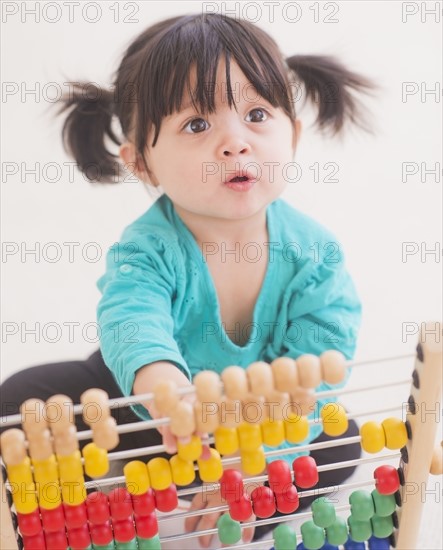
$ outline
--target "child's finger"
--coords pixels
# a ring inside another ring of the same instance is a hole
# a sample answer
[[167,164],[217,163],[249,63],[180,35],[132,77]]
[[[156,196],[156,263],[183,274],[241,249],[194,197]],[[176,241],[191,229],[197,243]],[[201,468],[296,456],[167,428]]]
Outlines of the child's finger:
[[[206,514],[202,516],[198,525],[199,530],[214,529],[220,514],[219,512],[213,512],[215,513]],[[205,535],[200,537],[199,538],[199,542],[203,548],[208,548],[211,542],[213,535]]]
[[[184,526],[186,532],[194,532],[202,516],[194,516],[192,517],[188,517],[185,519]],[[198,510],[204,508],[204,506],[201,495],[199,492],[194,497],[192,501],[188,511],[193,511]]]
[[165,447],[165,451],[170,454],[175,454],[177,451],[177,440],[170,430],[169,426],[164,426],[163,433],[163,444]]

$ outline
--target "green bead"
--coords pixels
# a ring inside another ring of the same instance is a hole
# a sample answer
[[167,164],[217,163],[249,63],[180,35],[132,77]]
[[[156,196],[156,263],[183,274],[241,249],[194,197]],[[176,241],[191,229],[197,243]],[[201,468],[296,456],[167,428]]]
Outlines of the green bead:
[[394,494],[390,495],[383,495],[379,493],[377,489],[374,489],[371,494],[374,502],[375,514],[381,517],[390,516],[393,514],[396,509],[396,502]]
[[145,538],[137,537],[138,547],[139,550],[161,550],[161,544],[160,539],[158,535],[153,536],[155,537],[149,538]]
[[369,520],[363,521],[358,520],[352,515],[348,517],[348,523],[350,534],[350,538],[356,542],[363,542],[367,540],[371,537],[372,533],[372,528],[371,524]]
[[392,533],[394,529],[393,521],[391,516],[387,516],[383,517],[376,515],[375,514],[371,520],[373,535],[379,538],[385,538],[389,537]]
[[321,548],[324,544],[325,540],[325,534],[324,529],[316,525],[313,521],[309,520],[302,524],[301,529],[302,538],[303,544],[307,550],[317,550]]
[[374,506],[374,502],[370,493],[366,491],[362,490],[355,490],[349,497],[349,502],[351,506],[351,513],[354,518],[359,521],[366,521],[370,519],[375,513]]
[[232,519],[229,513],[225,513],[218,519],[217,524],[218,534],[220,541],[224,544],[234,544],[238,542],[241,538],[241,527],[239,522]]
[[347,541],[348,537],[348,531],[347,524],[345,519],[341,517],[337,517],[333,524],[326,528],[326,537],[329,544],[334,545],[343,545]]
[[138,550],[138,546],[136,538],[133,539],[127,542],[121,542],[115,541],[115,546],[116,550]]
[[275,550],[295,550],[297,546],[297,540],[296,535],[294,531],[289,525],[285,524],[280,524],[273,530],[274,546]]
[[115,546],[114,541],[111,541],[109,544],[105,545],[100,545],[92,544],[92,548],[95,550],[115,550]]
[[328,501],[325,497],[320,497],[315,500],[311,505],[312,514],[314,523],[318,526],[323,528],[327,528],[328,526],[332,525],[336,518],[336,513],[333,504]]

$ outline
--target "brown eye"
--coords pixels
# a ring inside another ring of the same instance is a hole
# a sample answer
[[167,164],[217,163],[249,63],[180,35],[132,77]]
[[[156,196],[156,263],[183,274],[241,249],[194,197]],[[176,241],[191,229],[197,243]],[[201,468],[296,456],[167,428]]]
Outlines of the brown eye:
[[186,125],[184,129],[190,128],[191,131],[187,133],[200,133],[205,130],[205,126],[207,123],[204,119],[200,118],[194,118]]
[[267,113],[264,109],[258,108],[254,108],[256,109],[251,110],[249,114],[254,113],[256,113],[251,117],[253,118],[252,122],[263,122],[267,117]]

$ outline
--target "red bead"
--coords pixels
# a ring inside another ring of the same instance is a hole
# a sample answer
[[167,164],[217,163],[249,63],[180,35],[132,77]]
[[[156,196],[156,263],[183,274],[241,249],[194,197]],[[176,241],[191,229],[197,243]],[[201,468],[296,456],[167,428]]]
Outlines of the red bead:
[[134,513],[142,516],[146,516],[152,513],[155,509],[155,500],[154,493],[153,489],[150,489],[145,493],[138,495],[131,494],[132,504]]
[[276,506],[274,494],[272,490],[268,487],[264,486],[260,486],[253,490],[251,496],[252,503],[253,509],[254,514],[259,518],[269,518],[274,514],[276,510]]
[[282,460],[275,460],[267,465],[268,479],[271,490],[275,493],[281,493],[292,484],[291,471],[289,466],[286,461]]
[[246,521],[250,518],[253,513],[252,505],[250,497],[246,493],[241,496],[239,500],[229,503],[229,512],[232,519],[236,521]]
[[124,520],[114,521],[113,524],[114,537],[117,542],[121,542],[123,543],[128,542],[135,538],[136,534],[134,525],[132,517],[131,517]]
[[65,550],[68,548],[68,544],[65,529],[55,532],[45,533],[46,545],[46,550]]
[[86,548],[90,545],[91,541],[88,526],[84,525],[83,527],[67,530],[69,545],[72,549],[81,549]]
[[43,531],[33,536],[23,536],[24,550],[45,550],[46,546],[45,539]]
[[125,520],[132,515],[132,502],[130,493],[128,492],[126,488],[116,488],[110,492],[108,496],[110,509],[111,513],[112,519],[117,521],[121,520]]
[[238,470],[230,469],[225,469],[220,480],[220,487],[221,497],[229,503],[240,499],[244,492],[243,478],[242,474]]
[[293,462],[294,482],[298,487],[303,488],[310,488],[317,484],[319,480],[316,462],[314,458],[310,456],[302,456],[297,458]]
[[63,505],[61,504],[54,509],[48,510],[40,507],[40,511],[42,520],[43,530],[46,532],[50,532],[63,530],[65,525],[65,518],[64,514]]
[[299,499],[297,490],[295,486],[291,484],[286,490],[279,494],[275,494],[276,503],[276,507],[279,512],[285,514],[290,514],[294,512],[298,509],[299,505]]
[[39,533],[42,529],[42,525],[40,517],[39,509],[37,508],[34,512],[28,513],[17,513],[17,518],[20,529],[22,536],[33,536]]
[[104,546],[111,543],[113,540],[113,533],[110,521],[103,522],[105,523],[94,525],[90,525],[90,533],[92,542],[96,545],[102,545]]
[[89,520],[92,524],[100,524],[104,523],[110,519],[110,512],[109,507],[108,496],[101,492],[97,491],[91,493],[87,495],[86,501],[87,513]]
[[178,505],[178,499],[176,485],[172,483],[169,487],[163,490],[155,490],[155,499],[156,507],[159,511],[164,512],[170,512],[176,509]]
[[78,505],[73,505],[63,504],[65,519],[66,528],[71,529],[80,527],[87,522],[87,511],[85,503],[82,503]]
[[398,490],[400,486],[400,482],[398,472],[396,468],[392,466],[386,465],[378,466],[374,471],[375,484],[379,493],[383,495],[389,495],[394,494]]
[[135,514],[134,518],[135,520],[135,524],[138,537],[143,538],[151,538],[158,534],[158,525],[156,513],[153,512],[148,515],[143,515],[143,516]]

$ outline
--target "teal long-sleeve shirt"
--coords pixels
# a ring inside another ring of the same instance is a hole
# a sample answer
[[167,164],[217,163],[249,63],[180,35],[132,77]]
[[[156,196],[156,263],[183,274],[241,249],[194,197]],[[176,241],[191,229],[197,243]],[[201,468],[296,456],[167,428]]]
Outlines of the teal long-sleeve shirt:
[[[343,252],[335,236],[318,222],[294,208],[281,198],[269,204],[266,211],[269,246],[267,272],[254,308],[252,325],[248,329],[249,339],[243,347],[231,340],[222,323],[216,290],[204,256],[194,237],[177,213],[170,198],[163,193],[145,213],[125,228],[120,241],[109,250],[106,260],[106,272],[96,283],[102,295],[97,310],[102,355],[124,395],[131,395],[136,371],[144,365],[161,360],[172,362],[191,380],[200,370],[211,370],[221,373],[227,366],[236,365],[246,368],[250,363],[261,360],[269,363],[281,356],[297,357],[305,353],[319,354],[328,349],[338,349],[349,359],[353,358],[361,319],[361,305],[353,282],[346,268]],[[313,425],[305,444],[321,434],[321,425]],[[141,418],[150,419],[147,409],[140,405],[134,405],[133,409]],[[324,403],[337,400],[333,397],[318,401],[318,410],[308,417],[313,419]],[[330,389],[329,385],[323,383],[315,389],[319,391]],[[290,462],[296,455],[292,454],[282,457]],[[254,257],[254,251],[249,250],[247,258]],[[256,253],[263,252],[257,243]]]

